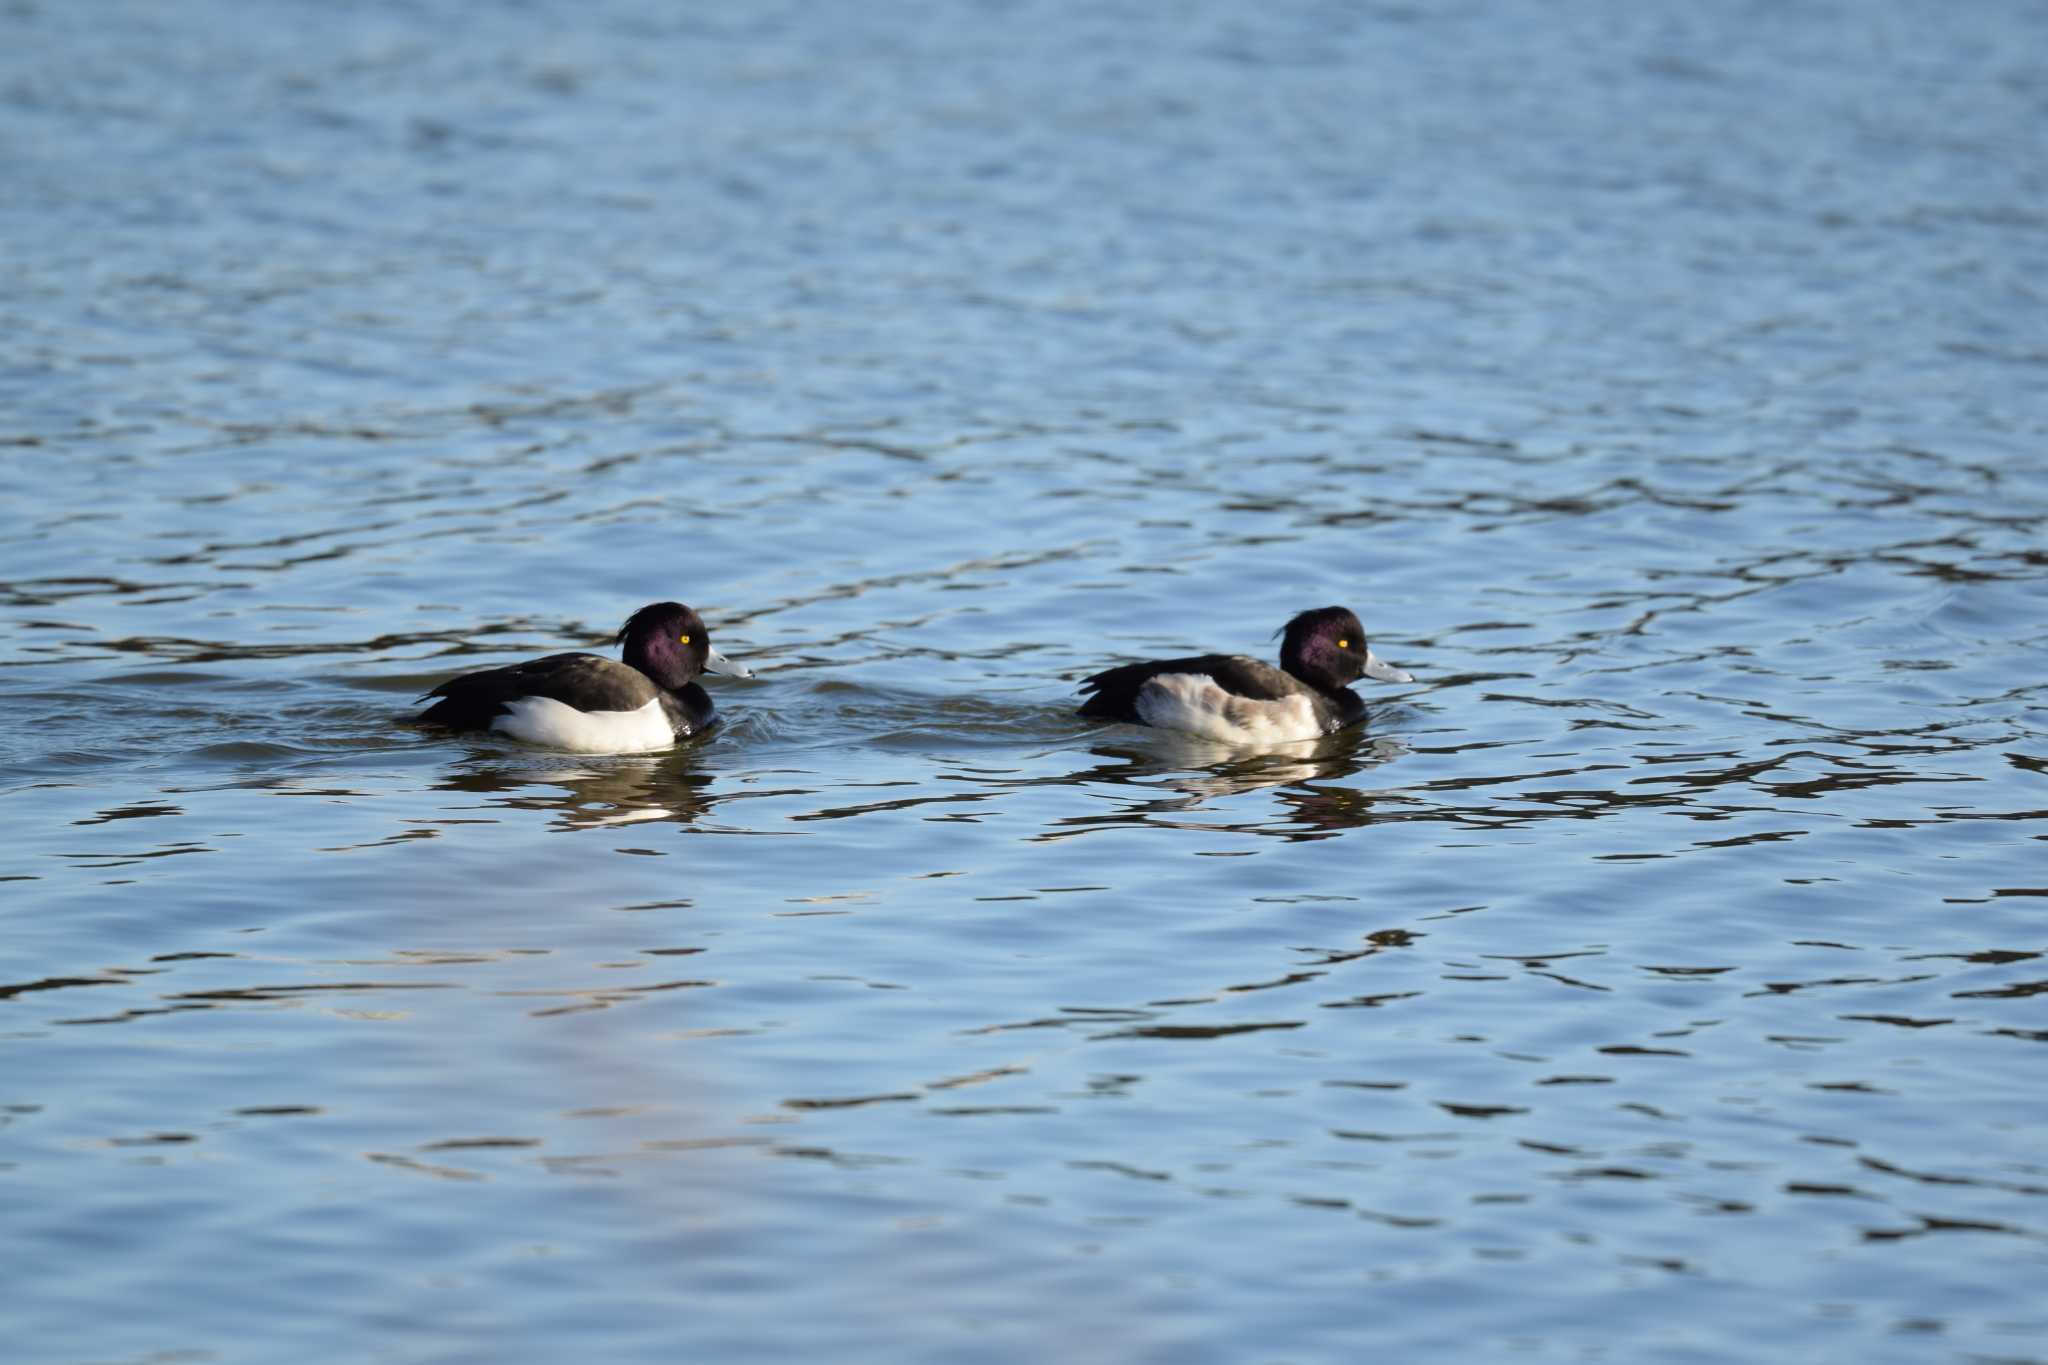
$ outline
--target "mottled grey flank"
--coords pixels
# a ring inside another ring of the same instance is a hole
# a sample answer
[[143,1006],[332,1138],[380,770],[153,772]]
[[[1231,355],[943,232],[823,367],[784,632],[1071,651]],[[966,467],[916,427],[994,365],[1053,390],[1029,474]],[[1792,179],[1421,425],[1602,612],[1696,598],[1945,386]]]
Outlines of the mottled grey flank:
[[[684,4],[0,0],[0,1201],[8,1362],[1302,1362],[2048,1360],[2048,34],[2039,3],[1063,3]],[[633,605],[688,600],[758,677],[717,681],[720,727],[669,755],[578,759],[409,727],[410,700],[460,671],[606,643]],[[1275,624],[1329,601],[1351,605],[1413,684],[1361,684],[1368,722],[1318,745],[1247,757],[1075,718],[1074,681],[1122,661],[1222,651],[1272,659]]]

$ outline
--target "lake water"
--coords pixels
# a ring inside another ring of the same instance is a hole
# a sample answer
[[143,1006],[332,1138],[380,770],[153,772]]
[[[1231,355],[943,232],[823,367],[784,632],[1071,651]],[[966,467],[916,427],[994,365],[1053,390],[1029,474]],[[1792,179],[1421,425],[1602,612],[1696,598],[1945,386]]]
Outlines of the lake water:
[[[31,1362],[2048,1360],[2048,11],[2035,4],[1093,4],[143,4],[12,0],[0,27],[0,1195],[7,1358]],[[456,671],[604,641],[634,607],[671,596],[693,603],[754,681],[712,680],[726,723],[669,754],[584,759],[412,731],[412,698]],[[1268,655],[1287,615],[1349,604],[1413,685],[1367,685],[1368,725],[1320,744],[1247,754],[1075,718],[1073,680],[1115,661],[1211,649]]]

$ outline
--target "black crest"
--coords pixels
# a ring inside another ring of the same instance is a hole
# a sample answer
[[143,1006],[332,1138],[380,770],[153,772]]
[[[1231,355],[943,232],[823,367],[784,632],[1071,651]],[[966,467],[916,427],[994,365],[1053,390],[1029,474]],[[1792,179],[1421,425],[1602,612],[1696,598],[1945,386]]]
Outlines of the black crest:
[[619,630],[615,642],[623,646],[622,659],[667,690],[678,691],[702,673],[710,650],[707,629],[698,614],[684,604],[671,601],[650,604],[633,613]]
[[1280,659],[1282,669],[1327,692],[1346,687],[1363,675],[1368,652],[1363,629],[1355,614],[1342,606],[1330,606],[1301,612],[1283,626]]

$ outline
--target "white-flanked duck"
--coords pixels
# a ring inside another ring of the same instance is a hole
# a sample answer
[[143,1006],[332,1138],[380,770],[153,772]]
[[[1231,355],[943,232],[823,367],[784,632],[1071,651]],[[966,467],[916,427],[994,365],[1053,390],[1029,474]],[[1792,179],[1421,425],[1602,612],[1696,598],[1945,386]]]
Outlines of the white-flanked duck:
[[1413,682],[1411,675],[1380,660],[1369,648],[1357,616],[1346,608],[1333,606],[1303,611],[1284,625],[1279,669],[1243,655],[1216,654],[1122,665],[1085,678],[1078,686],[1088,695],[1079,715],[1176,730],[1239,745],[1286,743],[1331,734],[1363,718],[1366,706],[1348,685],[1362,677],[1393,683]]
[[488,731],[531,744],[578,753],[632,753],[664,749],[712,724],[716,716],[711,696],[694,680],[705,672],[751,678],[751,671],[714,650],[702,619],[688,606],[673,601],[649,604],[632,614],[614,641],[623,645],[622,662],[583,652],[566,652],[456,677],[422,696],[440,698],[418,717],[421,722],[458,732]]

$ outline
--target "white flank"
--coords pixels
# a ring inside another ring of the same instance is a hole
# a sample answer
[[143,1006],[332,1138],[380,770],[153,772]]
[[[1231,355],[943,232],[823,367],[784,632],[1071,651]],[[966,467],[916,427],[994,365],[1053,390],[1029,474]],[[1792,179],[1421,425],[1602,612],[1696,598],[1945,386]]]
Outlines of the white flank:
[[508,704],[507,713],[494,719],[490,729],[525,743],[573,752],[599,754],[647,752],[671,747],[677,738],[658,697],[632,711],[584,712],[548,697],[526,697]]
[[1227,692],[1206,674],[1164,674],[1150,679],[1138,690],[1134,702],[1136,713],[1150,726],[1183,731],[1232,744],[1284,743],[1320,737],[1322,731],[1309,697],[1300,694],[1277,700],[1255,700]]

